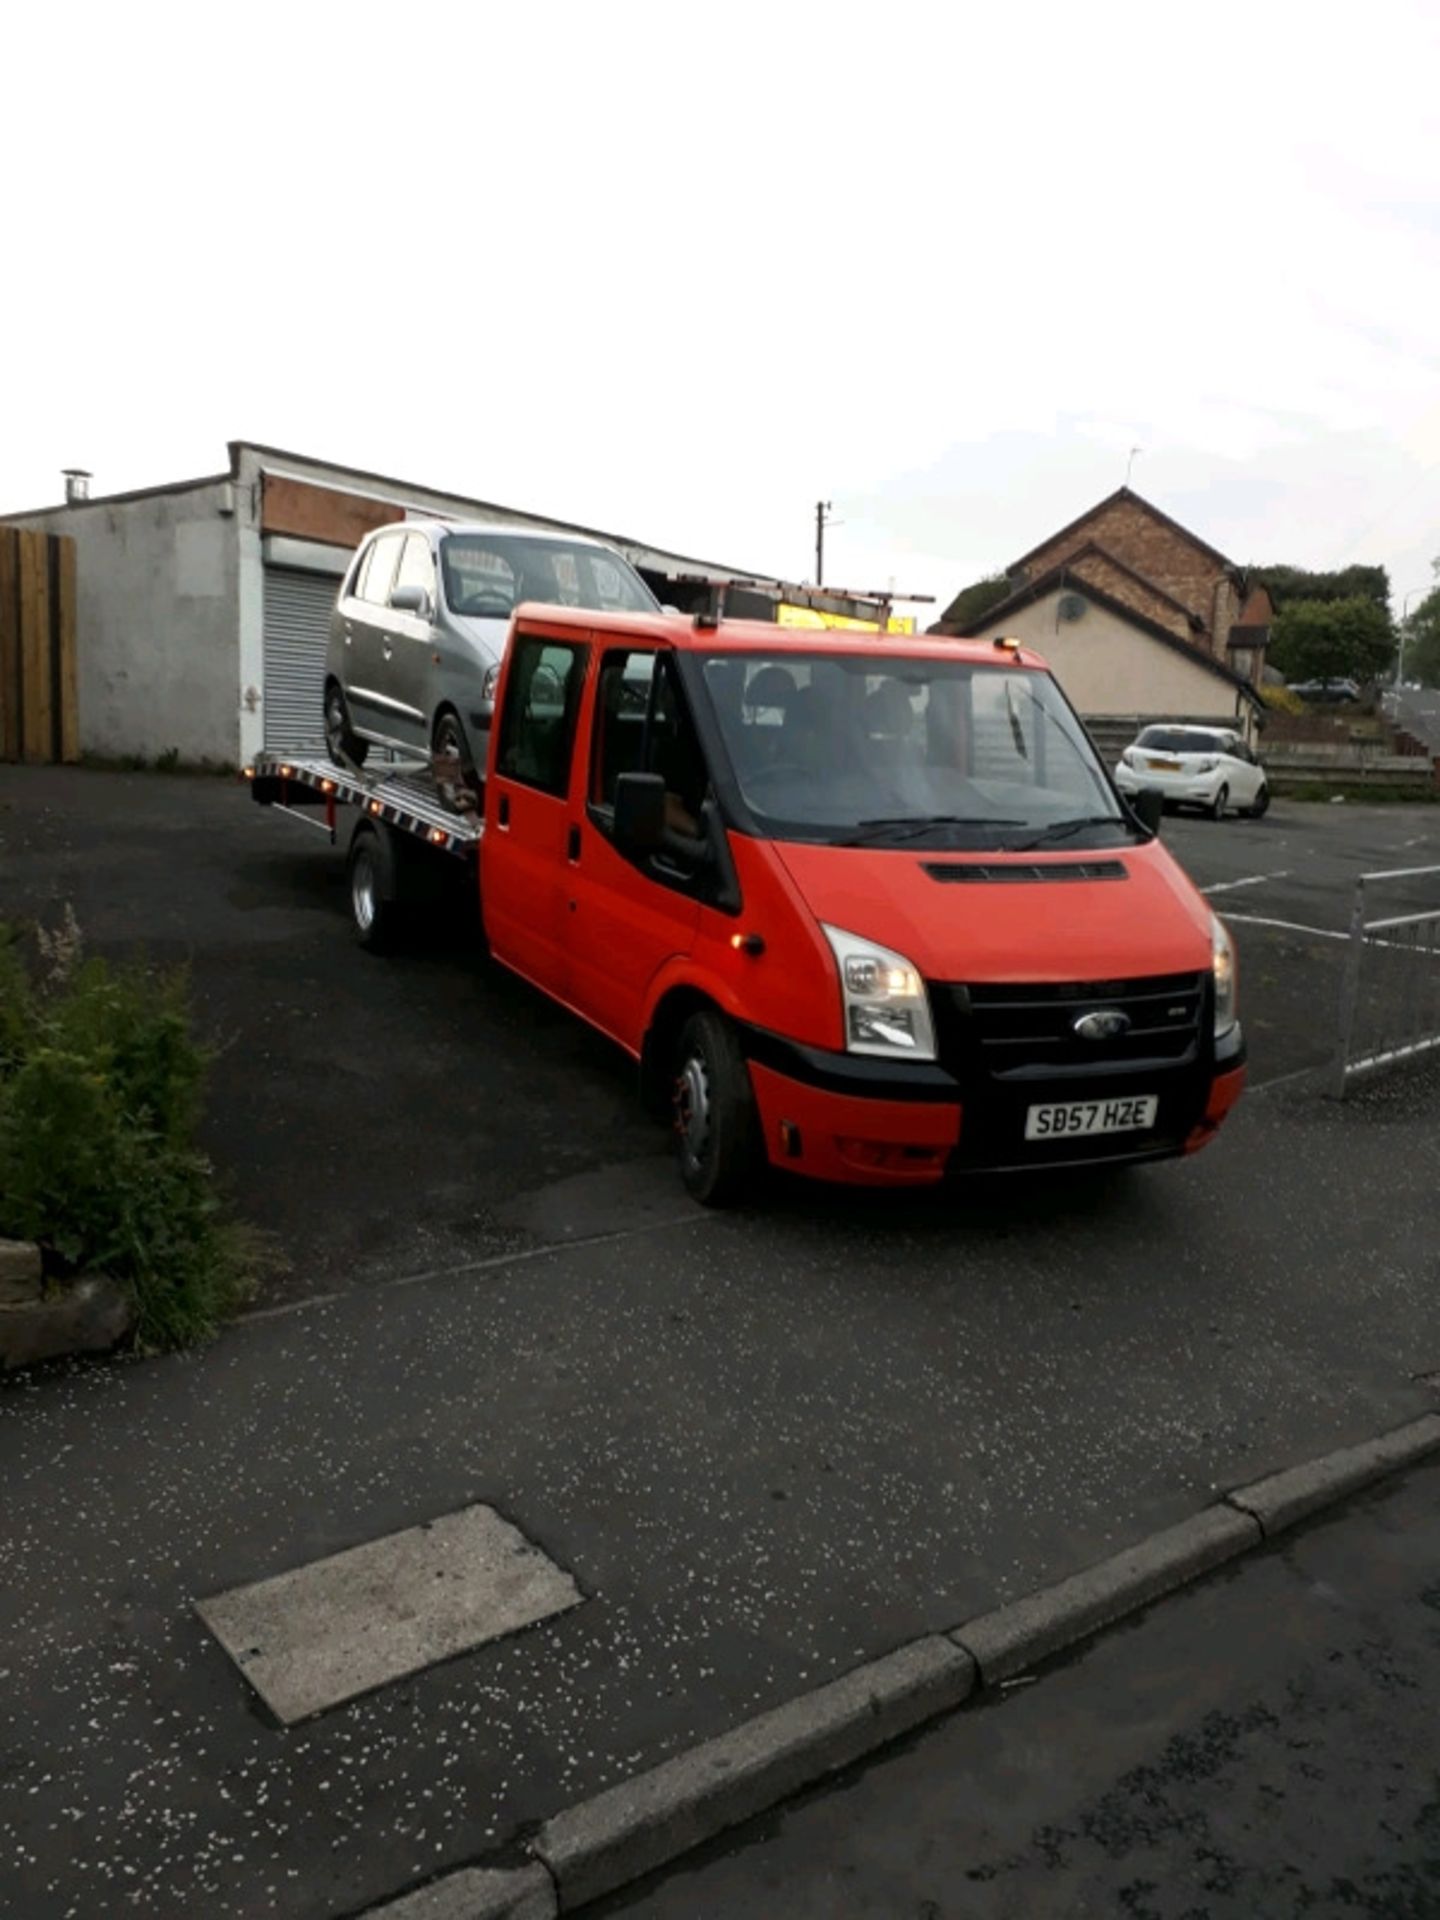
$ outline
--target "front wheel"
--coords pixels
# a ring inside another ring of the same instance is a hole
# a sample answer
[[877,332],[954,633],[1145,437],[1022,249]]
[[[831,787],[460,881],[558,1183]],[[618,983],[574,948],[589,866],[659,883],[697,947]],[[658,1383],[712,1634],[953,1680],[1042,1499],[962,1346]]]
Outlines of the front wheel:
[[675,1133],[682,1182],[692,1197],[704,1205],[720,1207],[739,1201],[753,1182],[761,1161],[758,1120],[748,1070],[732,1024],[717,1012],[705,1011],[690,1016],[682,1031],[677,1052],[673,1100]]
[[1228,786],[1223,784],[1218,789],[1209,808],[1210,817],[1217,822],[1223,819],[1228,802]]
[[324,730],[327,752],[332,762],[341,767],[363,765],[368,751],[368,743],[359,738],[353,730],[344,693],[338,683],[332,682],[326,688],[324,703]]
[[433,752],[437,759],[454,756],[466,781],[473,782],[477,772],[476,762],[464,727],[457,714],[449,709],[444,709],[435,723],[432,739]]

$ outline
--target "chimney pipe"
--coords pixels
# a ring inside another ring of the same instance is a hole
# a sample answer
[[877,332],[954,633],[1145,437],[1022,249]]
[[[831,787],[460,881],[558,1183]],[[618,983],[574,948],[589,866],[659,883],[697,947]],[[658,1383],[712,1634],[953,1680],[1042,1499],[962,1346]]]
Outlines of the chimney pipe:
[[89,500],[91,473],[86,469],[64,469],[63,474],[65,485],[65,502],[67,506],[72,506]]

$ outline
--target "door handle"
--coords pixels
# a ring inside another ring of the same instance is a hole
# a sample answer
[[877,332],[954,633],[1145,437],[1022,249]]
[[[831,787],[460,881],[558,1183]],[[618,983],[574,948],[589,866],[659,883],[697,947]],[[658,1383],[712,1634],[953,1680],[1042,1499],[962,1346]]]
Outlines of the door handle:
[[498,801],[498,824],[502,827],[508,827],[510,818],[510,806],[508,794],[501,794]]
[[567,859],[572,862],[579,862],[581,851],[581,830],[579,824],[572,824],[569,828],[567,842]]

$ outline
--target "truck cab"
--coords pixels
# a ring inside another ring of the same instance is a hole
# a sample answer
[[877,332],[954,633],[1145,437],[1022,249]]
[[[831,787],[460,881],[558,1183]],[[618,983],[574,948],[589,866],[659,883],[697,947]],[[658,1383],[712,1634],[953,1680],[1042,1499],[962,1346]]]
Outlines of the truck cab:
[[1043,660],[1019,644],[785,631],[765,623],[529,606],[517,609],[495,696],[478,856],[484,926],[493,956],[612,1038],[639,1063],[645,1093],[672,1115],[682,1176],[693,1196],[715,1205],[740,1197],[763,1161],[820,1179],[879,1185],[932,1184],[952,1173],[1154,1159],[1195,1150],[1212,1138],[1245,1081],[1233,949],[1223,926],[1147,824],[1120,796]]

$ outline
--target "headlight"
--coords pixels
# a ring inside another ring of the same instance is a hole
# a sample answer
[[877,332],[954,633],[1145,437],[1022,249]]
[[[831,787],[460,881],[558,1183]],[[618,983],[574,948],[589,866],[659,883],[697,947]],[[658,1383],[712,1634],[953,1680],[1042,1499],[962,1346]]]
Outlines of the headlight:
[[840,975],[846,1047],[850,1053],[928,1061],[936,1059],[934,1032],[925,985],[917,969],[903,956],[837,928],[822,925],[835,956]]
[[1237,1022],[1237,999],[1235,954],[1232,940],[1220,919],[1212,916],[1212,965],[1214,985],[1214,1037],[1218,1039],[1229,1033]]
[[1218,760],[1214,758],[1207,758],[1199,761],[1194,770],[1202,774],[1207,774],[1216,770],[1219,764]]
[[493,705],[498,683],[500,671],[500,666],[498,662],[487,667],[483,680],[481,694],[482,703]]

